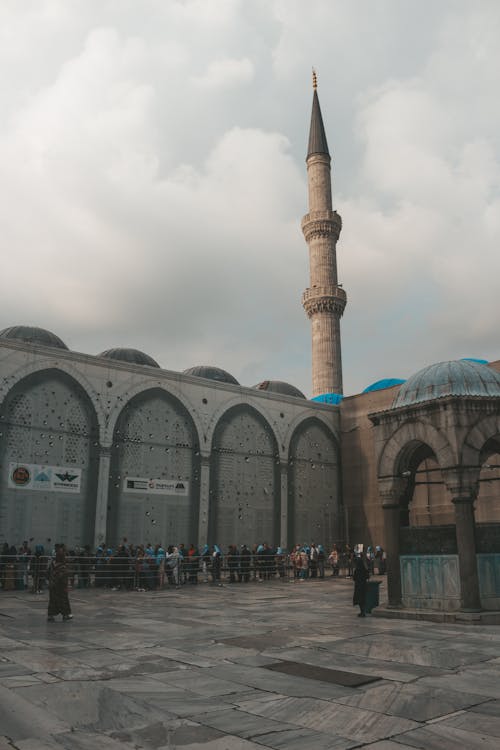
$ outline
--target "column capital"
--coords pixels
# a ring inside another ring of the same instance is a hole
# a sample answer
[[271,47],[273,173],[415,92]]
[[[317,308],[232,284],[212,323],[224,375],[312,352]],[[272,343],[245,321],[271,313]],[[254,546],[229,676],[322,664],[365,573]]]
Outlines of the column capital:
[[442,473],[447,488],[451,495],[454,502],[472,502],[476,499],[479,489],[479,469],[476,467],[462,467],[458,466],[443,469]]
[[379,490],[379,495],[383,508],[388,510],[392,508],[396,508],[400,509],[402,505],[402,501],[405,497],[408,487],[408,477],[395,477],[379,478],[378,482]]
[[452,497],[452,502],[454,505],[467,504],[473,504],[475,500],[477,495],[472,492],[467,494],[462,493],[462,494]]

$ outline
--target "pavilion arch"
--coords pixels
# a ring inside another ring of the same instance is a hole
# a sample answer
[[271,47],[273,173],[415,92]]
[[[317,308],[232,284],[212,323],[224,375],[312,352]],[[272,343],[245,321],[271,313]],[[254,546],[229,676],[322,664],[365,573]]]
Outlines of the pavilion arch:
[[341,505],[340,449],[334,433],[330,426],[322,419],[313,416],[302,420],[295,428],[289,443],[288,474],[288,535],[289,544],[303,544],[320,543],[329,547],[334,543],[340,543],[344,535],[344,522]]
[[120,393],[117,391],[115,395],[116,402],[108,417],[105,435],[103,445],[111,445],[118,420],[127,406],[133,399],[142,394],[152,390],[162,391],[169,397],[176,400],[178,403],[191,417],[195,426],[199,442],[202,431],[198,413],[191,401],[186,398],[184,391],[176,387],[172,383],[168,382],[168,388],[162,382],[154,381],[154,377],[149,377]]
[[410,459],[413,454],[417,444],[428,446],[429,450],[434,454],[441,469],[456,465],[457,461],[451,446],[445,435],[429,423],[418,421],[408,421],[401,425],[384,444],[378,463],[378,475],[380,480],[389,477],[397,478],[404,471],[411,470]]
[[490,415],[482,418],[475,423],[464,438],[462,450],[462,464],[472,466],[480,466],[486,458],[484,454],[485,446],[495,441],[500,442],[500,414],[495,415]]
[[154,386],[140,390],[126,403],[115,421],[111,454],[108,500],[108,540],[115,545],[124,537],[135,543],[188,544],[197,538],[200,478],[200,455],[199,434],[192,415],[179,398],[163,388]]
[[[77,379],[60,367],[38,368],[17,381],[3,400],[0,419],[2,438],[0,442],[2,536],[17,541],[37,536],[36,542],[46,544],[61,541],[72,547],[92,542],[95,511],[98,465],[99,429],[97,413],[88,391]],[[13,481],[13,464],[23,467],[31,479],[20,485]]]
[[472,465],[479,467],[478,490],[475,502],[475,519],[477,524],[500,524],[500,501],[499,497],[500,479],[500,416],[492,415],[477,422],[465,438],[463,451],[464,461],[470,461]]
[[275,545],[279,543],[280,483],[280,471],[279,448],[276,436],[269,422],[259,410],[248,404],[240,402],[228,409],[221,415],[213,433],[211,448],[209,517],[208,521],[209,541],[225,547],[230,544],[252,544],[265,542]]

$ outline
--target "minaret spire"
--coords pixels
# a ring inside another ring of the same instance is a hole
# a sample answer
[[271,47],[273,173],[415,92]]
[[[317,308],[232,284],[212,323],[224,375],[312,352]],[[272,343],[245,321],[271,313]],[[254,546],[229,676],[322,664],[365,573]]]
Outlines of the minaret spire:
[[328,146],[317,92],[317,73],[313,67],[313,101],[311,117],[307,158],[315,153],[323,153],[329,156]]
[[317,91],[317,74],[313,68],[313,99],[307,157],[309,200],[309,213],[303,217],[302,228],[310,252],[310,286],[302,295],[302,304],[311,322],[312,330],[312,359],[313,397],[328,393],[343,394],[341,353],[340,322],[347,300],[345,292],[338,284],[337,274],[336,247],[342,225],[341,218],[332,208],[331,175],[331,161]]

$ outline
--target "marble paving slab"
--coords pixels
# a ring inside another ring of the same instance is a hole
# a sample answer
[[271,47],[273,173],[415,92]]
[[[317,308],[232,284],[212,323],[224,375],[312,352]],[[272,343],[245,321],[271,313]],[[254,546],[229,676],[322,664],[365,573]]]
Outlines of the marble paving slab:
[[500,747],[500,715],[487,715],[480,713],[472,712],[468,712],[450,718],[443,721],[446,726],[467,731],[480,735],[484,733],[489,736],[497,738],[498,747]]
[[231,733],[245,739],[251,739],[257,741],[261,735],[284,731],[293,731],[297,728],[293,724],[260,716],[250,714],[236,708],[232,708],[216,712],[211,712],[210,714],[197,716],[197,721],[205,725],[219,730],[225,733]]
[[[305,728],[297,728],[297,729],[274,732],[267,734],[260,735],[258,740],[275,750],[350,750],[348,748],[359,747],[359,743],[355,740],[350,740],[344,737],[340,737],[315,731]],[[401,746],[398,746],[398,750],[401,750]]]
[[419,677],[442,674],[442,670],[411,664],[404,664],[376,659],[340,653],[322,648],[318,649],[292,648],[293,649],[271,650],[267,651],[262,655],[278,659],[296,661],[310,664],[314,666],[323,666],[329,668],[356,672],[362,674],[370,675],[385,679],[390,679],[402,682],[411,682]]
[[470,708],[473,713],[480,713],[486,715],[491,715],[496,717],[500,717],[500,700],[489,700],[478,705]]
[[457,750],[458,748],[466,750],[498,750],[499,742],[497,737],[488,736],[484,731],[478,734],[453,727],[441,723],[426,726],[411,732],[398,735],[396,739],[407,746],[421,750]]
[[289,722],[323,732],[330,733],[360,742],[367,742],[392,736],[419,727],[418,723],[407,719],[389,716],[379,713],[351,707],[321,700],[315,700],[308,698],[286,698],[267,704],[258,703],[250,701],[241,705],[242,710],[265,717],[271,716],[277,721]]
[[487,700],[484,696],[428,687],[415,683],[409,684],[385,683],[379,685],[369,686],[359,695],[336,699],[338,703],[380,712],[422,722],[483,703]]
[[187,744],[204,743],[223,738],[224,734],[216,729],[185,719],[175,719],[167,722],[158,722],[145,727],[119,731],[109,733],[111,738],[134,748],[173,748],[182,747]]
[[131,697],[117,692],[104,685],[97,685],[85,682],[73,682],[71,683],[57,683],[46,687],[42,690],[36,686],[18,689],[17,694],[40,708],[45,710],[48,716],[52,716],[63,722],[68,722],[71,727],[99,731],[105,731],[122,728],[126,726],[142,726],[147,723],[161,720],[164,715],[159,713],[155,708]]
[[373,659],[392,661],[402,664],[408,664],[453,669],[457,667],[478,662],[496,655],[495,647],[485,648],[481,651],[470,648],[466,651],[440,642],[431,642],[416,641],[409,638],[392,638],[389,642],[382,639],[363,638],[335,642],[330,649],[336,653],[352,654]]
[[422,678],[419,684],[446,690],[451,690],[459,692],[470,693],[470,692],[490,698],[500,699],[500,675],[496,673],[489,673],[485,670],[480,672],[473,672],[470,670],[464,670],[455,674],[443,675],[430,678]]
[[227,664],[214,667],[209,671],[212,675],[248,686],[271,692],[279,692],[286,695],[299,697],[305,695],[313,697],[331,699],[347,695],[354,689],[299,677],[293,677],[277,673],[270,674],[266,669]]

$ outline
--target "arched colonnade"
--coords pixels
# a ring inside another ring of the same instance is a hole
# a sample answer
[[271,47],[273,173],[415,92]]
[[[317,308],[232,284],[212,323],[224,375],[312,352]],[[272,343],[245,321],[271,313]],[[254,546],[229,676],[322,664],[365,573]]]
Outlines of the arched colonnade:
[[[157,540],[166,543],[250,543],[264,541],[285,546],[296,541],[330,542],[341,537],[339,440],[328,413],[307,408],[288,417],[285,407],[278,420],[266,407],[265,399],[232,393],[214,408],[193,402],[189,388],[184,388],[181,380],[162,382],[146,376],[133,385],[98,390],[72,362],[49,360],[27,365],[0,386],[0,453],[3,488],[1,510],[5,535],[29,533],[44,540],[56,537],[75,544],[117,543],[124,535],[135,541]],[[16,486],[12,481],[12,472],[18,464],[41,476],[40,467],[75,467],[77,478],[73,487]]]

